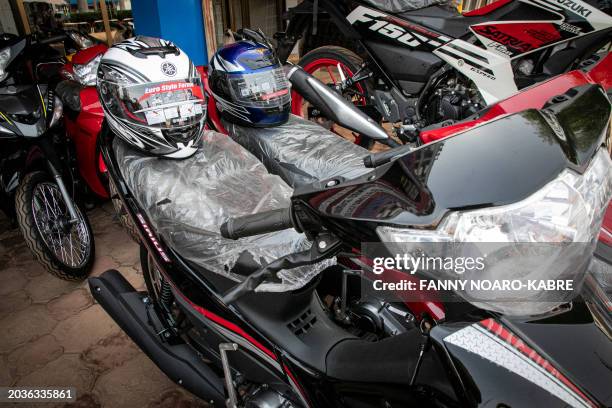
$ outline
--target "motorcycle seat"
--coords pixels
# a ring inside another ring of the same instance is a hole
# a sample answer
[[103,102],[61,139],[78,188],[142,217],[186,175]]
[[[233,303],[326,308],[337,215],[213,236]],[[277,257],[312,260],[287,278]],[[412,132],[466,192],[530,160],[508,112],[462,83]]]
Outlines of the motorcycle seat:
[[418,328],[407,332],[373,342],[357,338],[347,339],[335,344],[328,353],[326,359],[326,370],[328,376],[342,381],[361,382],[394,383],[409,383],[417,361],[419,352],[419,345],[424,340]]
[[[326,373],[329,377],[348,382],[372,384],[395,384],[404,386],[410,383],[417,363],[421,345],[424,339],[419,329],[415,328],[406,332],[374,342],[356,338],[345,339],[335,344],[327,354],[326,361]],[[445,371],[442,363],[431,347],[423,356],[416,379],[415,384],[427,384],[451,396],[455,394],[448,377],[439,374]],[[420,406],[417,400],[414,406]]]
[[[210,131],[204,134],[199,148],[193,156],[179,160],[154,157],[135,150],[118,138],[114,139],[113,148],[117,162],[127,186],[155,231],[171,249],[189,263],[198,265],[195,272],[219,275],[235,283],[244,280],[245,276],[262,266],[282,256],[307,249],[311,244],[304,235],[292,229],[235,240],[224,239],[220,233],[220,225],[229,218],[269,210],[289,207],[292,190],[277,176],[271,175],[259,161],[244,148],[225,135]],[[257,290],[285,291],[299,289],[334,261],[328,260],[316,265],[285,270],[279,273],[280,282],[262,284]]]
[[280,126],[264,128],[255,128],[226,123],[224,125],[233,139],[248,150],[264,164],[268,171],[279,176],[294,189],[315,182],[341,176],[348,179],[357,177],[371,171],[363,166],[363,158],[369,154],[367,150],[345,139],[313,122],[290,114],[288,122]]

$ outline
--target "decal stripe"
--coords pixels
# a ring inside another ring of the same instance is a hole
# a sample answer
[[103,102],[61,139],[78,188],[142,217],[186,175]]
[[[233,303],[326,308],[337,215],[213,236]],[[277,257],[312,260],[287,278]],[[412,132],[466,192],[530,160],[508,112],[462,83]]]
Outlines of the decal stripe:
[[562,374],[550,363],[533,349],[525,344],[522,340],[493,319],[489,318],[480,322],[480,325],[490,332],[506,342],[514,348],[522,353],[548,372],[593,406],[597,406],[583,393],[566,377]]
[[494,74],[492,70],[481,65],[475,62],[465,58],[464,56],[461,56],[449,51],[443,47],[436,50],[441,53],[449,56],[458,60],[462,60],[467,64],[482,71],[494,76]]
[[239,335],[245,339],[267,355],[267,356],[276,361],[276,356],[272,351],[268,349],[255,339],[238,326],[203,308],[191,302],[188,298],[184,298],[189,302],[193,308],[209,320],[210,320],[222,326]]
[[490,62],[487,58],[468,50],[462,48],[456,45],[456,44],[451,43],[446,46],[463,53],[481,61],[487,64]]
[[281,366],[275,354],[251,336],[238,326],[231,322],[226,320],[219,316],[197,305],[175,288],[181,297],[199,313],[212,322],[210,323],[225,336],[235,342],[250,350],[261,357],[279,371],[287,374],[290,384],[300,398],[305,407],[310,407],[305,394],[295,377],[289,370],[286,365]]
[[13,125],[13,124],[1,111],[0,113],[0,117],[2,117],[5,121],[11,125]]
[[533,349],[525,344],[517,335],[511,332],[495,320],[490,318],[463,328],[445,337],[444,342],[464,349],[502,367],[549,392],[569,405],[573,407],[593,408],[598,406],[546,359]]

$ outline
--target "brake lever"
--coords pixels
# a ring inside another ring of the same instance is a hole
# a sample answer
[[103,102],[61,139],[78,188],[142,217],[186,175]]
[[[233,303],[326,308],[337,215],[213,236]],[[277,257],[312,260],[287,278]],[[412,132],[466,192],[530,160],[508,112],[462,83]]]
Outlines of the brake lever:
[[341,251],[341,241],[331,234],[323,233],[318,236],[313,243],[312,247],[308,250],[286,255],[275,260],[251,274],[242,282],[237,285],[224,294],[222,298],[223,303],[227,305],[233,303],[245,295],[254,291],[266,278],[275,277],[277,272],[286,269],[291,269],[302,266],[311,265],[332,257]]

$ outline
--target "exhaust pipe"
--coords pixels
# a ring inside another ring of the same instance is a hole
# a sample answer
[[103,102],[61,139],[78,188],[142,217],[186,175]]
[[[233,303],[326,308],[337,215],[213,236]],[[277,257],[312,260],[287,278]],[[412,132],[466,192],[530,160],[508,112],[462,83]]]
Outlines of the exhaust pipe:
[[381,126],[352,104],[345,100],[343,97],[297,65],[289,65],[285,67],[287,72],[287,76],[294,89],[316,108],[321,111],[324,116],[340,125],[372,139],[383,142],[392,140]]
[[110,316],[165,374],[176,383],[200,398],[216,406],[225,407],[225,395],[223,381],[201,359],[187,344],[183,343],[171,345],[161,340],[154,327],[163,327],[157,319],[157,315],[147,296],[136,291],[117,270],[108,270],[100,276],[88,280],[92,295]]

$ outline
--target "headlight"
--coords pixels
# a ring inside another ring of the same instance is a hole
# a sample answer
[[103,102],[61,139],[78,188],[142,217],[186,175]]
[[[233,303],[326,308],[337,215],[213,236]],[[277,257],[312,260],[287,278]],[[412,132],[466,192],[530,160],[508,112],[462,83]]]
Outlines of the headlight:
[[0,51],[0,81],[2,81],[6,78],[7,74],[6,69],[10,61],[11,57],[11,51],[10,47],[8,47],[1,50]]
[[81,84],[85,86],[96,86],[96,78],[98,66],[100,62],[102,55],[99,55],[86,64],[74,64],[73,70],[76,77]]
[[[436,256],[473,256],[475,250],[486,258],[486,269],[467,278],[498,280],[523,278],[544,279],[557,279],[568,276],[581,280],[592,254],[605,211],[612,192],[612,162],[606,149],[599,149],[583,175],[567,169],[540,190],[522,201],[509,205],[476,210],[451,212],[440,224],[436,230],[430,231],[378,226],[377,232],[382,241],[388,245],[392,252],[413,252],[416,244],[433,243],[424,247]],[[495,302],[503,297],[497,292],[479,293],[463,293],[464,297],[480,300],[478,306],[511,314],[533,314],[550,309],[551,305],[535,304],[521,306],[519,311],[511,299],[517,302],[532,300],[546,301],[548,294],[530,292],[521,297],[515,293],[507,298],[508,304]],[[439,273],[435,278],[458,278]]]
[[414,230],[388,227],[379,227],[377,231],[383,242],[538,242],[543,243],[592,242],[597,236],[612,190],[612,161],[605,149],[599,149],[587,170],[581,175],[571,170],[564,170],[558,177],[536,193],[520,202],[509,205],[470,211],[461,211],[450,213],[435,231]]
[[94,42],[89,38],[78,32],[74,31],[69,31],[68,34],[73,41],[78,45],[80,49],[85,49],[93,46]]

